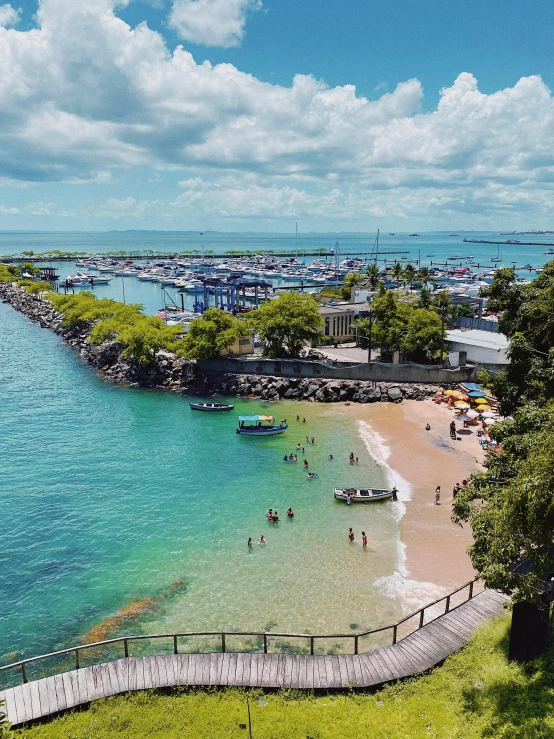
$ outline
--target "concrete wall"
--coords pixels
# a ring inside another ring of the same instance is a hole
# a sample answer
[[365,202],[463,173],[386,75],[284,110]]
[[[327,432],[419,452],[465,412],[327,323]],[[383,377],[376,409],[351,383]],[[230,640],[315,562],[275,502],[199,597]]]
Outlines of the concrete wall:
[[449,370],[430,366],[411,364],[364,363],[356,364],[341,362],[328,363],[297,360],[239,359],[221,358],[198,362],[199,371],[240,374],[265,375],[289,377],[315,377],[329,379],[369,380],[382,382],[415,383],[453,383],[469,381],[475,369],[471,366]]
[[447,341],[448,344],[452,351],[463,351],[467,352],[467,361],[474,365],[500,367],[506,367],[509,363],[509,359],[504,348],[497,349],[484,347],[475,346],[470,344],[458,343],[454,341]]

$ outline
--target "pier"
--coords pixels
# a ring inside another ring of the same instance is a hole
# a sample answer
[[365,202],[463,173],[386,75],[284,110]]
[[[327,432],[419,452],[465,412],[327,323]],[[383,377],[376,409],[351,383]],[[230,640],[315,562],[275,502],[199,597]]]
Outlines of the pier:
[[[23,684],[0,692],[0,701],[4,700],[9,720],[16,726],[88,704],[92,701],[131,691],[178,686],[219,687],[253,687],[267,689],[333,690],[370,689],[388,682],[420,674],[438,665],[464,645],[481,623],[503,612],[507,596],[489,589],[475,594],[477,581],[471,581],[446,596],[411,614],[395,624],[364,633],[326,635],[259,633],[240,634],[257,638],[260,651],[229,651],[230,638],[238,635],[225,632],[206,632],[123,637],[68,649],[0,667],[0,677],[8,671],[18,670]],[[75,659],[73,669],[29,682],[28,667],[40,660],[61,656]],[[216,637],[220,650],[207,653],[179,653],[179,638],[193,636]],[[86,650],[114,644],[122,646],[123,656],[112,661],[81,667]],[[133,657],[129,648],[134,642],[161,639],[170,644],[173,653],[155,656]],[[270,651],[270,641],[280,637],[309,642],[309,654],[276,653]],[[323,640],[348,640],[352,647],[349,654],[315,654],[317,641]],[[365,651],[360,651],[360,640],[371,634],[387,635],[392,644]]]

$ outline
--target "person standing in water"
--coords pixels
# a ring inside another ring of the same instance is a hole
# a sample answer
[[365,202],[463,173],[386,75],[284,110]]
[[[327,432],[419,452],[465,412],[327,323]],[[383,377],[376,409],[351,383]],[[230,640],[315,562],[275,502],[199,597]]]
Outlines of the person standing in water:
[[365,551],[367,548],[367,537],[364,531],[362,531],[362,546]]
[[349,540],[350,542],[354,542],[354,533],[352,528],[349,528],[348,535]]
[[248,540],[248,548],[252,548],[252,540],[250,537]]
[[307,459],[304,459],[304,469],[306,469],[307,470],[309,466]]
[[261,544],[265,544],[267,543],[263,535],[263,533],[259,538],[258,543]]

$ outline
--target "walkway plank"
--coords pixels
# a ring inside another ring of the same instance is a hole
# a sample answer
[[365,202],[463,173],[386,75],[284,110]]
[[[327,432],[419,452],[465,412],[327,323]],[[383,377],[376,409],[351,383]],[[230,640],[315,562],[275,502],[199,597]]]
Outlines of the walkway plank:
[[90,702],[99,698],[135,690],[176,685],[222,686],[231,685],[271,688],[344,689],[350,685],[369,687],[423,672],[438,664],[466,643],[477,627],[486,620],[503,612],[506,599],[501,593],[485,591],[407,636],[396,644],[356,655],[310,655],[231,653],[184,654],[125,658],[44,678],[0,692],[0,699],[5,701],[8,718],[15,726]]

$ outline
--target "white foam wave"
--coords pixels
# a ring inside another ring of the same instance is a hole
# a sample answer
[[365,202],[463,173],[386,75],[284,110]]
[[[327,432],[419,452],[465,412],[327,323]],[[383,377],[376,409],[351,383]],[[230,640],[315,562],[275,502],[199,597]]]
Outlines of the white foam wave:
[[[406,545],[399,539],[398,543],[396,571],[390,575],[379,578],[375,581],[375,586],[387,597],[402,604],[402,608],[406,614],[411,612],[442,596],[445,592],[440,586],[427,582],[421,582],[410,579],[406,561]],[[390,487],[395,486],[398,490],[398,502],[393,508],[397,522],[406,512],[406,504],[412,497],[412,485],[388,464],[391,451],[380,434],[376,431],[365,421],[360,421],[360,434],[370,455],[382,470]]]
[[412,488],[410,483],[401,476],[398,472],[391,468],[387,461],[390,456],[390,449],[385,443],[381,435],[377,432],[366,421],[359,421],[360,435],[370,455],[383,471],[389,486],[398,488],[398,505],[394,506],[395,515],[398,522],[406,512],[405,502],[411,500],[412,494]]

